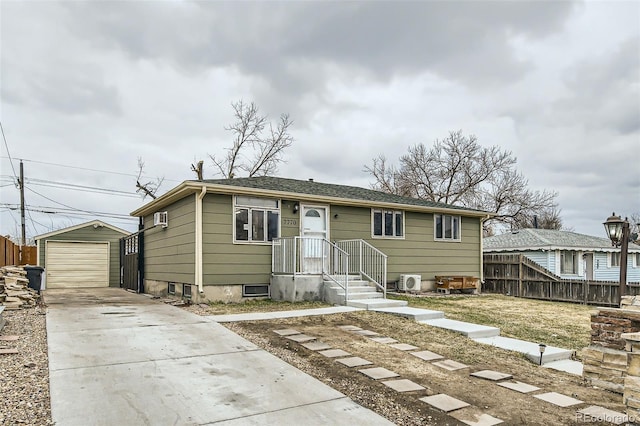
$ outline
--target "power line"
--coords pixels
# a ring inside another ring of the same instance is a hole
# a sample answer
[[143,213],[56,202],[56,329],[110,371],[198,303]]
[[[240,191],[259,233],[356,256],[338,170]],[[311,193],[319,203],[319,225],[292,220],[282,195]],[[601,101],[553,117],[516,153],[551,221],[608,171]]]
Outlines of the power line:
[[[54,203],[70,209],[74,211],[75,212],[82,212],[92,214],[99,215],[101,214],[93,211],[81,209],[62,203],[61,203],[46,196],[28,187],[26,187],[26,189]],[[124,215],[118,215],[119,216],[125,217],[124,216]],[[114,214],[115,217],[117,214]]]
[[14,177],[17,179],[17,175],[15,169],[12,158],[11,157],[8,145],[3,128],[1,121],[0,122],[0,129],[4,143],[7,153],[13,172]]
[[134,192],[123,191],[115,189],[73,184],[65,182],[59,182],[39,179],[31,178],[27,178],[24,180],[28,183],[35,185],[64,189],[68,189],[85,192],[99,193],[101,194],[123,196],[133,198],[138,198],[141,196]]

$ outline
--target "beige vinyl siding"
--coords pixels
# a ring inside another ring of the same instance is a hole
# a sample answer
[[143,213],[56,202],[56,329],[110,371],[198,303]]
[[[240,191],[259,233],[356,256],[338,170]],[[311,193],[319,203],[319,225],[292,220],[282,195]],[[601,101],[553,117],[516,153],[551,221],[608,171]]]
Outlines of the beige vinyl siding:
[[233,219],[234,211],[232,195],[207,194],[203,201],[203,285],[258,284],[268,284],[270,280],[271,268],[271,245],[256,243],[233,243]]
[[119,240],[126,235],[122,233],[106,227],[100,227],[94,228],[92,224],[88,226],[54,235],[50,237],[39,240],[41,246],[39,264],[43,266],[46,265],[46,241],[75,241],[98,242],[109,242],[109,287],[119,287],[120,283],[120,269],[119,246]]
[[164,228],[158,226],[153,228],[153,214],[144,217],[145,229],[144,243],[145,249],[145,279],[151,280],[195,284],[195,195],[190,195],[161,210],[168,212],[168,227]]
[[371,209],[354,207],[332,206],[330,218],[331,240],[337,240],[361,238],[388,255],[388,281],[398,280],[400,275],[406,273],[420,274],[426,280],[431,280],[437,275],[480,275],[480,219],[462,217],[461,222],[462,238],[460,242],[438,241],[434,240],[434,225],[433,214],[427,213],[405,212],[405,234],[403,239],[372,238],[371,221]]

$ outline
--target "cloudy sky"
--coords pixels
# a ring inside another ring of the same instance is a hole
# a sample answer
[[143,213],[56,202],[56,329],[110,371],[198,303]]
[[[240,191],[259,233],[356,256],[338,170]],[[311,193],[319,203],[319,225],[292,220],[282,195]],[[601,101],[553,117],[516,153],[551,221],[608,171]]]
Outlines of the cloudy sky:
[[430,144],[457,129],[476,135],[481,145],[496,145],[513,152],[532,189],[558,190],[564,224],[578,232],[604,236],[602,222],[613,211],[628,215],[640,212],[640,3],[636,1],[540,2],[212,2],[164,1],[20,2],[8,0],[0,2],[1,122],[7,142],[1,141],[0,234],[19,235],[19,194],[14,184],[24,159],[28,237],[99,217],[125,229],[135,229],[136,222],[125,217],[144,202],[134,192],[138,157],[144,158],[146,178],[165,177],[160,193],[193,176],[189,165],[200,158],[205,160],[205,177],[216,177],[207,154],[222,154],[232,139],[225,127],[233,121],[231,103],[238,100],[255,101],[273,120],[286,111],[296,121],[291,131],[296,140],[279,171],[280,176],[369,187],[372,178],[362,170],[379,153],[394,161],[415,143]]

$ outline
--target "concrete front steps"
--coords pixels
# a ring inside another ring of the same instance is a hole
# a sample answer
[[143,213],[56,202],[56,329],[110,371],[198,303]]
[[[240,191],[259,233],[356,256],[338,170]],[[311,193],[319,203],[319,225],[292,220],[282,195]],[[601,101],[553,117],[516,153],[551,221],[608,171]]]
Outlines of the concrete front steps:
[[[358,277],[350,277],[348,287],[348,297],[347,306],[363,309],[369,309],[389,307],[406,306],[408,302],[385,299],[382,293],[378,291],[376,286],[368,281],[362,280]],[[345,305],[345,290],[334,282],[330,280],[324,280],[324,298],[325,302],[335,305]]]
[[[444,312],[405,306],[399,307],[371,307],[370,310],[396,315],[411,319],[423,324],[445,329],[460,333],[479,343],[486,344],[525,354],[527,358],[536,364],[540,362],[539,344],[501,336],[499,328],[475,324],[461,321],[446,319]],[[542,366],[582,376],[582,363],[571,360],[573,351],[548,345],[542,358]]]

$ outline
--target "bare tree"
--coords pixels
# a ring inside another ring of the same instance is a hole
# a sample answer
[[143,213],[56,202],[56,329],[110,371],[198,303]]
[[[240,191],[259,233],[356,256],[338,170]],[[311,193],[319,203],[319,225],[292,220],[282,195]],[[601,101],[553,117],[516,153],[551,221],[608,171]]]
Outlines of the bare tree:
[[203,166],[204,162],[205,161],[201,160],[196,163],[198,164],[191,164],[191,170],[196,174],[198,182],[203,180]]
[[246,104],[241,100],[232,104],[236,121],[225,129],[233,133],[234,139],[232,147],[227,149],[226,155],[222,158],[218,158],[214,155],[209,155],[219,174],[226,178],[233,178],[243,174],[249,177],[272,175],[276,173],[278,165],[284,161],[282,157],[283,151],[293,143],[294,139],[289,133],[289,129],[293,123],[290,119],[288,114],[281,114],[279,122],[275,126],[269,121],[267,116],[260,115],[259,109],[255,103]]
[[157,199],[156,193],[164,181],[164,177],[160,178],[156,178],[155,180],[146,182],[147,183],[141,183],[140,179],[142,178],[145,164],[141,156],[137,158],[138,165],[138,173],[136,181],[136,192],[142,194],[143,199],[148,196],[153,199]]
[[372,187],[386,192],[491,212],[496,216],[485,223],[485,232],[493,232],[495,227],[521,228],[531,225],[535,214],[540,218],[548,218],[549,227],[561,224],[556,202],[557,193],[548,191],[535,191],[528,189],[528,180],[515,169],[516,159],[511,152],[503,150],[496,146],[482,148],[474,135],[466,136],[461,131],[449,132],[448,138],[437,140],[431,148],[418,144],[409,148],[408,153],[401,156],[398,167],[388,164],[384,156],[375,157],[371,166],[365,166],[365,171],[369,172],[375,180]]

